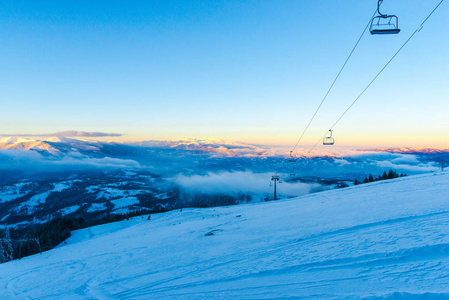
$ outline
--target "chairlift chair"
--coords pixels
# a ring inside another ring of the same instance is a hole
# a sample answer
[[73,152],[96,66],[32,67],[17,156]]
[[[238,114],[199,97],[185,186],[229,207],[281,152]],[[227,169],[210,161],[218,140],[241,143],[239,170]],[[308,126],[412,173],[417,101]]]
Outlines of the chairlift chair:
[[[290,156],[288,160],[291,163],[296,163],[297,161],[297,157],[293,155],[293,151],[290,151]],[[295,169],[294,167],[293,167],[290,174],[288,175],[292,176],[296,176]]]
[[288,160],[290,162],[295,163],[297,162],[297,158],[294,156],[293,156],[292,152],[294,151],[290,151],[290,156]]
[[390,15],[382,14],[379,9],[381,4],[383,0],[378,0],[378,8],[377,10],[378,16],[373,17],[370,27],[370,32],[372,35],[387,34],[397,34],[401,31],[398,27],[398,17],[394,15]]
[[323,145],[334,145],[334,141],[335,142],[333,137],[332,136],[332,129],[329,130],[330,134],[329,136],[323,138]]

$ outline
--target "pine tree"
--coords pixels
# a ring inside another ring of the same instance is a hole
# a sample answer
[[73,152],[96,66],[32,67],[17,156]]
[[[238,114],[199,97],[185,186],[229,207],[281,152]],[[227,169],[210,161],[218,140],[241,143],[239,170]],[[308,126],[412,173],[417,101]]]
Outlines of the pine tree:
[[357,179],[355,179],[354,184],[354,186],[358,185],[359,183]]
[[6,261],[5,252],[3,245],[3,241],[1,239],[0,242],[0,264]]
[[13,260],[14,251],[12,245],[12,241],[10,237],[9,227],[8,229],[6,226],[4,236],[5,246],[4,244],[5,261],[9,261]]
[[389,178],[387,179],[391,179],[395,178],[394,173],[395,172],[391,169],[390,169],[387,176]]
[[372,175],[370,173],[368,180],[369,182],[373,182],[374,180]]

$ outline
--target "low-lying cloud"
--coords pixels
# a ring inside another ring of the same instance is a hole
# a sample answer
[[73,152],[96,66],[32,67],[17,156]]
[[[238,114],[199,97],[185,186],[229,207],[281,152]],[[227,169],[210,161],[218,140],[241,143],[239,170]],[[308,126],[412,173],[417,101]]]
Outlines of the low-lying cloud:
[[408,173],[413,174],[436,171],[440,168],[435,162],[424,162],[420,161],[417,155],[410,154],[390,153],[376,153],[374,154],[369,154],[361,156],[366,163],[376,166],[382,169],[393,169],[398,170],[401,172],[410,172]]
[[84,157],[80,159],[69,157],[58,158],[58,159],[44,157],[40,153],[32,151],[22,151],[18,150],[14,151],[4,150],[0,149],[0,170],[16,170],[23,171],[27,173],[55,172],[68,171],[78,171],[91,168],[141,168],[140,164],[134,160],[113,158],[108,157],[100,158],[94,158]]
[[[240,194],[263,195],[273,195],[273,187],[270,187],[271,173],[234,172],[225,172],[213,173],[211,172],[206,175],[194,175],[192,176],[178,175],[169,180],[180,186],[186,191],[194,193],[217,194]],[[324,189],[324,187],[316,183],[311,184],[305,183],[291,183],[283,182],[278,185],[278,195],[285,197],[292,197],[307,194],[315,190]]]

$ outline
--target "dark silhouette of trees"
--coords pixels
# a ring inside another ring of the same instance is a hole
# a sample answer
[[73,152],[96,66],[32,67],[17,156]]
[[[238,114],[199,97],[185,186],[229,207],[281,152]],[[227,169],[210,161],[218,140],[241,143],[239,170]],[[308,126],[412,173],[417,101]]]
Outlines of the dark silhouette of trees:
[[0,237],[3,236],[0,243],[0,263],[14,259],[18,259],[44,251],[50,250],[61,243],[66,239],[71,236],[71,231],[75,230],[108,223],[127,220],[131,217],[148,214],[152,211],[144,209],[131,211],[125,213],[104,215],[103,217],[88,222],[83,217],[75,218],[55,218],[41,224],[34,224],[25,232],[17,233],[14,239],[10,239],[8,228]]
[[[402,174],[402,172],[399,176],[395,170],[391,169],[387,172],[383,172],[383,174],[378,176],[379,177],[374,178],[372,174],[368,174],[370,175],[364,179],[362,183],[368,183],[370,182],[384,180],[397,178],[406,176],[406,174]],[[354,181],[354,185],[362,184],[357,180],[357,179]]]
[[10,261],[14,259],[13,256],[14,253],[12,245],[12,240],[10,236],[9,228],[7,227],[6,227],[3,232],[3,236],[0,235],[1,239],[0,240],[0,263],[6,262]]

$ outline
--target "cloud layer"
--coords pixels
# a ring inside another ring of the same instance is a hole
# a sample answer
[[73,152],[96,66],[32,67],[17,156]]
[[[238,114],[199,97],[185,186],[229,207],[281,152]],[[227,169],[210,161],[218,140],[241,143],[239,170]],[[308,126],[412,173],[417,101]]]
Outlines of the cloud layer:
[[[226,172],[214,173],[210,172],[206,175],[195,175],[191,176],[179,175],[172,178],[170,180],[182,187],[186,191],[194,193],[199,193],[214,194],[218,193],[229,194],[240,194],[238,193],[257,195],[272,195],[274,187],[270,187],[270,181],[272,174],[268,173],[236,172]],[[314,190],[325,189],[320,184],[292,183],[283,182],[278,185],[278,194],[285,197],[307,194]]]
[[140,164],[134,160],[113,158],[108,157],[100,158],[96,158],[82,157],[79,159],[67,156],[59,159],[50,159],[42,156],[40,153],[32,151],[19,151],[21,150],[11,151],[0,149],[0,170],[17,170],[24,171],[28,173],[53,172],[58,172],[72,170],[78,171],[93,168],[139,168]]

